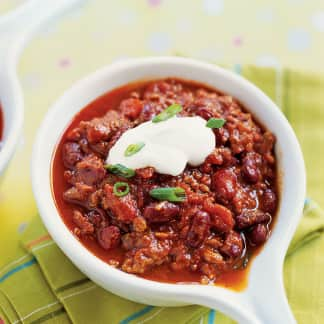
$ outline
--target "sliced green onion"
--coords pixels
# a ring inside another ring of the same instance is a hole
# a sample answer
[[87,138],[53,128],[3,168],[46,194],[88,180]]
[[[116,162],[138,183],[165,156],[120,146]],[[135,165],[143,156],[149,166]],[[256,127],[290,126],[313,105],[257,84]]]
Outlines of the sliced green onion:
[[125,156],[128,157],[133,155],[140,151],[145,145],[145,143],[143,142],[139,142],[135,144],[130,144],[126,149],[124,153]]
[[129,187],[128,183],[124,182],[117,182],[114,184],[113,191],[113,192],[116,196],[121,197],[127,195],[129,192]]
[[110,172],[119,176],[126,178],[130,178],[134,176],[135,175],[135,171],[132,169],[126,167],[120,164],[116,164],[114,165],[105,165],[105,168]]
[[213,128],[220,128],[225,124],[226,120],[217,118],[211,118],[207,121],[206,126],[206,127]]
[[183,188],[177,187],[166,187],[162,188],[156,188],[149,191],[150,196],[158,200],[164,201],[166,200],[172,202],[182,202],[186,199],[185,191]]
[[157,123],[163,121],[164,121],[174,116],[178,113],[182,111],[182,106],[178,104],[173,104],[171,105],[159,114],[152,119],[153,124],[154,123]]

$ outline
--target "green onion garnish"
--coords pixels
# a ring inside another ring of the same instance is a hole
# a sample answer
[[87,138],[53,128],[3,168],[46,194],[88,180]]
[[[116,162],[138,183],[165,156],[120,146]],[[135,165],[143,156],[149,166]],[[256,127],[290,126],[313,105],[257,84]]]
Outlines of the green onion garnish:
[[113,192],[116,196],[121,197],[127,195],[129,192],[129,187],[128,183],[124,182],[117,182],[114,184],[113,191]]
[[174,116],[178,113],[182,111],[182,106],[178,104],[173,104],[171,105],[159,114],[155,116],[152,120],[153,123],[157,123],[163,121],[164,121]]
[[185,191],[183,188],[177,187],[166,187],[162,188],[156,188],[149,191],[150,196],[158,200],[164,201],[166,200],[172,202],[182,202],[186,199]]
[[206,126],[206,127],[213,128],[220,128],[225,124],[226,120],[222,119],[215,118],[211,118],[207,121]]
[[124,153],[125,156],[128,157],[133,155],[140,151],[145,145],[145,143],[143,142],[139,142],[135,144],[130,144],[126,149]]
[[135,175],[135,171],[132,169],[126,167],[120,164],[116,164],[114,165],[105,165],[105,168],[110,172],[119,176],[126,178],[130,178],[134,176]]

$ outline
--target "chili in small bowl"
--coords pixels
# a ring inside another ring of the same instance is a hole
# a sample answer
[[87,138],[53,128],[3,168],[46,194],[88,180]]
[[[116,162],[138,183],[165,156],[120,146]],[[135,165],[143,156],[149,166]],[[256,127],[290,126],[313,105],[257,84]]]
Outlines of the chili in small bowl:
[[[32,168],[33,191],[44,223],[57,244],[79,269],[101,286],[121,296],[138,302],[167,306],[195,303],[219,309],[239,321],[254,323],[265,322],[294,323],[285,295],[282,280],[282,266],[286,250],[298,223],[302,210],[305,193],[305,174],[302,154],[297,140],[289,124],[281,112],[269,98],[245,79],[216,66],[189,59],[156,57],[123,61],[104,68],[79,82],[64,94],[51,108],[38,133],[33,153]],[[179,124],[186,135],[182,141],[170,141],[174,135],[183,136],[175,126]],[[157,146],[164,153],[153,159]],[[151,161],[149,166],[136,168],[144,161]],[[196,153],[207,152],[205,159]],[[200,151],[191,149],[199,143]],[[169,159],[173,163],[158,163]],[[250,255],[253,259],[245,266]]]

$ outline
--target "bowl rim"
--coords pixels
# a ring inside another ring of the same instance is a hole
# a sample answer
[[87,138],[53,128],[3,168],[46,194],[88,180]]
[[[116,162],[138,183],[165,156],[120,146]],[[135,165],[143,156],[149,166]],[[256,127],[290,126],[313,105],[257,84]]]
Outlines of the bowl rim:
[[[268,267],[266,260],[270,255],[273,261],[270,267],[278,278],[278,284],[282,284],[282,265],[287,248],[301,216],[305,195],[305,171],[303,158],[298,141],[290,125],[277,106],[257,87],[242,77],[215,65],[187,58],[173,57],[145,57],[147,58],[128,59],[116,62],[100,69],[79,81],[68,90],[52,105],[39,128],[33,150],[31,167],[33,191],[42,220],[53,239],[74,264],[91,279],[100,285],[119,295],[129,299],[146,303],[164,304],[167,297],[171,304],[182,298],[181,296],[192,293],[192,284],[178,285],[147,280],[111,267],[88,250],[79,242],[67,228],[54,204],[51,190],[50,173],[52,155],[49,160],[50,149],[46,141],[51,131],[51,125],[57,122],[56,116],[63,115],[62,108],[73,94],[80,93],[83,89],[108,75],[123,73],[138,69],[145,68],[149,71],[152,66],[156,68],[166,66],[188,68],[197,71],[205,71],[221,78],[223,82],[230,82],[240,91],[246,90],[249,96],[262,102],[271,112],[271,118],[282,127],[282,139],[288,142],[287,147],[294,162],[292,167],[297,177],[291,180],[293,192],[289,194],[289,198],[285,205],[294,216],[294,222],[288,223],[285,229],[277,230],[278,221],[270,238],[259,254],[253,261],[248,278],[249,282],[247,289],[243,291],[234,293],[244,295],[251,290],[250,280],[255,272],[257,262],[259,271],[262,267],[266,272]],[[228,289],[217,286],[203,286],[206,291],[212,289],[212,293],[222,297],[228,293]],[[56,144],[61,137],[62,133],[56,135]],[[148,71],[148,79],[154,79]],[[277,251],[271,254],[271,247]],[[148,296],[155,296],[152,301]],[[206,78],[206,84],[211,84]],[[138,297],[134,296],[137,291]],[[279,240],[281,244],[278,249]],[[178,77],[184,79],[182,75]]]

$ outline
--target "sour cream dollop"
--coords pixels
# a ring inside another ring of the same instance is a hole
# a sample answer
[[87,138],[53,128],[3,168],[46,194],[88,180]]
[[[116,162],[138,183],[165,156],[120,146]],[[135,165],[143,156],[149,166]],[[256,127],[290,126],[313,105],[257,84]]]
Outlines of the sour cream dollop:
[[[215,147],[215,137],[211,128],[206,127],[206,121],[198,116],[193,117],[173,117],[167,120],[156,123],[150,121],[143,123],[136,127],[125,132],[111,149],[106,160],[107,164],[121,164],[129,168],[135,169],[147,167],[154,167],[157,173],[175,176],[181,174],[184,170],[187,163],[193,166],[197,166],[203,163],[207,156],[212,152]],[[128,146],[137,143],[144,143],[145,145],[137,152],[130,156],[125,156],[125,152]]]

